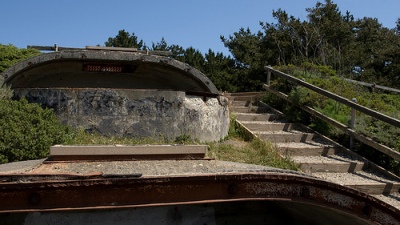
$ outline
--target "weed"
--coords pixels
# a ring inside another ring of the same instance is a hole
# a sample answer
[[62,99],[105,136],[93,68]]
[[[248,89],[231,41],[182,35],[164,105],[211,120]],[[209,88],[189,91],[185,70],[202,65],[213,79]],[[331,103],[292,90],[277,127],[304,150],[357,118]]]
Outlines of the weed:
[[209,143],[209,150],[208,154],[210,157],[214,157],[219,160],[238,162],[243,163],[260,165],[293,170],[299,170],[296,164],[288,157],[282,158],[279,153],[276,147],[269,143],[258,139],[254,139],[249,142],[245,142],[233,138],[221,143]]

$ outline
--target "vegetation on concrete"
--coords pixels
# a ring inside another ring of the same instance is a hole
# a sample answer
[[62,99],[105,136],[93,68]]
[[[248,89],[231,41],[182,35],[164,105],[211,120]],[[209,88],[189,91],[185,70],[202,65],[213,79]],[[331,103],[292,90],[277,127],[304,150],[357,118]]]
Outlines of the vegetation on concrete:
[[261,139],[253,139],[250,141],[244,141],[244,136],[245,134],[240,126],[235,123],[235,118],[234,114],[231,118],[230,129],[226,138],[220,142],[209,143],[209,147],[208,156],[219,160],[236,162],[260,165],[292,170],[299,170],[299,167],[291,160],[289,156],[284,156],[280,154],[278,148],[270,142],[259,140]]
[[157,144],[169,144],[161,136],[159,139],[153,138],[133,138],[125,137],[111,136],[107,136],[101,135],[97,133],[89,133],[82,129],[78,129],[67,139],[61,144],[68,145],[134,145]]
[[299,170],[299,167],[287,156],[282,157],[279,153],[277,147],[268,142],[257,139],[253,139],[252,141],[248,142],[242,141],[244,140],[240,138],[236,138],[232,137],[222,142],[214,143],[209,143],[209,151],[208,153],[209,157],[219,160],[237,162],[243,163],[260,165],[267,166],[284,169],[295,170]]
[[[249,142],[245,142],[242,136],[243,133],[239,127],[235,126],[234,117],[232,117],[228,136],[219,142],[207,143],[209,147],[208,152],[208,157],[214,158],[220,160],[229,161],[268,166],[285,169],[298,170],[298,168],[294,162],[288,157],[282,157],[278,152],[277,148],[270,143],[255,139]],[[138,138],[114,137],[107,137],[97,134],[90,134],[81,130],[72,135],[70,139],[66,140],[63,144],[78,145],[114,145],[118,144],[123,145],[163,144],[198,144],[198,142],[191,140],[189,136],[185,135],[180,136],[173,142],[166,141],[162,138],[157,139],[151,138]]]

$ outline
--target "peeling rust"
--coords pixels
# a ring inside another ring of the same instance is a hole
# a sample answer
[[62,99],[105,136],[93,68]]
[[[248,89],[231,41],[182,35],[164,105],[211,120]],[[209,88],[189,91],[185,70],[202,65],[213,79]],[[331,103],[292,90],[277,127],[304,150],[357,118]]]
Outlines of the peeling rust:
[[300,190],[300,196],[306,198],[310,197],[310,192],[309,188],[305,187],[302,187]]
[[236,193],[240,190],[239,189],[238,185],[234,184],[230,184],[228,187],[228,193],[232,195],[238,194]]
[[41,198],[40,194],[36,193],[38,192],[34,192],[30,194],[28,198],[28,202],[33,206],[37,206],[40,202],[41,200]]
[[122,208],[131,207],[210,203],[215,202],[231,202],[255,200],[260,201],[290,201],[316,205],[349,213],[363,219],[367,219],[375,223],[388,224],[400,224],[398,218],[399,210],[387,204],[360,192],[343,186],[296,174],[276,173],[266,173],[239,173],[184,176],[154,177],[102,176],[78,179],[49,181],[47,176],[44,180],[37,179],[28,183],[23,183],[11,180],[0,184],[0,212],[20,212],[70,210],[109,208]]

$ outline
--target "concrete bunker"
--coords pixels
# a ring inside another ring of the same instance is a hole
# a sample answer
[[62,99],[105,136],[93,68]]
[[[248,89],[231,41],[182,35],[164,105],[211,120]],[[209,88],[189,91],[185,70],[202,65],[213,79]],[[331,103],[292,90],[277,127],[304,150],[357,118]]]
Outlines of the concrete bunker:
[[227,135],[229,124],[229,113],[226,99],[220,95],[213,83],[203,74],[191,66],[170,58],[160,56],[129,52],[101,50],[72,50],[42,54],[17,64],[3,73],[4,81],[3,85],[9,85],[13,89],[15,98],[25,98],[30,102],[40,103],[45,107],[53,108],[61,121],[76,128],[81,127],[86,130],[102,134],[143,138],[148,137],[172,140],[183,135],[202,141],[214,141],[219,140]]

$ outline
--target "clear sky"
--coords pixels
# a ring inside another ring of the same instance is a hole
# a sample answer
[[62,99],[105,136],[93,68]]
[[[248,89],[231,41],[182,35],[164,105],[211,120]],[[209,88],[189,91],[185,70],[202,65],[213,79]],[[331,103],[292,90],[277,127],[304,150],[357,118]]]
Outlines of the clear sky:
[[[108,38],[116,36],[119,30],[124,29],[129,32],[133,32],[149,46],[159,41],[164,37],[168,44],[176,44],[186,48],[192,46],[205,54],[210,47],[213,51],[227,53],[228,51],[220,40],[220,35],[229,36],[243,27],[249,27],[253,33],[261,29],[258,21],[269,22],[277,22],[272,19],[272,10],[283,9],[290,15],[305,21],[307,13],[304,9],[314,7],[317,1],[309,0],[181,0],[135,0],[57,0],[0,0],[0,26],[2,30],[0,34],[0,44],[12,44],[20,48],[24,48],[28,45],[52,45],[57,44],[64,47],[84,47],[88,45],[103,45]],[[397,20],[400,16],[400,0],[333,0],[343,14],[348,10],[357,18],[370,17],[377,18],[384,27],[394,28]]]

